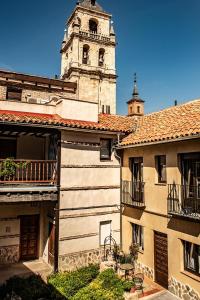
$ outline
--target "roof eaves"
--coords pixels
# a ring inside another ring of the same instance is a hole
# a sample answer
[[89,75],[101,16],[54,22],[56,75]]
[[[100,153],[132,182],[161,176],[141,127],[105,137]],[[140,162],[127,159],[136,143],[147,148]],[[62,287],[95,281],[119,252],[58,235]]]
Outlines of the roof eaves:
[[131,148],[147,146],[152,145],[168,143],[182,141],[194,139],[196,139],[200,138],[200,132],[197,132],[199,133],[180,135],[179,137],[173,138],[175,137],[170,137],[151,140],[142,141],[138,141],[134,143],[127,144],[123,144],[123,142],[120,144],[119,144],[118,148],[121,149]]

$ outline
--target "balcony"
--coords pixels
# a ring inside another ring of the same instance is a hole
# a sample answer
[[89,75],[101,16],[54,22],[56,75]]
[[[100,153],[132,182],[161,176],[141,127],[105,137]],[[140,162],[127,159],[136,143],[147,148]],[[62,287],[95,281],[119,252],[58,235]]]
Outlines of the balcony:
[[53,160],[22,160],[4,159],[0,159],[0,186],[5,185],[29,184],[50,185],[56,185],[57,177],[57,162]]
[[170,184],[168,187],[168,212],[170,215],[193,219],[200,220],[200,185],[193,186],[189,185]]
[[138,182],[126,181],[122,181],[122,202],[123,204],[135,207],[141,208],[145,208],[144,189],[144,182]]
[[80,30],[79,35],[82,37],[97,41],[110,42],[110,37],[100,34],[94,33],[96,32],[85,31],[81,31]]

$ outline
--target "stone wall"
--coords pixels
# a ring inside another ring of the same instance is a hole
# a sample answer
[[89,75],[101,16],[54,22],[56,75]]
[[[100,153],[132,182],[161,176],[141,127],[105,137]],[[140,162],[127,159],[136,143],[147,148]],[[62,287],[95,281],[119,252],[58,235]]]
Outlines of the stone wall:
[[75,253],[74,253],[62,256],[59,257],[59,270],[62,271],[72,271],[78,269],[82,267],[87,266],[90,264],[99,264],[102,260],[104,254],[103,249],[97,249],[95,250],[86,251]]
[[1,86],[0,84],[0,100],[2,100],[6,99],[7,88],[5,86]]
[[169,291],[177,296],[182,299],[187,300],[200,300],[200,295],[188,285],[183,284],[175,279],[176,278],[172,277],[171,278],[169,281]]
[[154,278],[154,270],[147,266],[146,266],[140,262],[137,262],[136,265],[136,272],[140,272],[144,273],[144,275],[153,280]]
[[14,245],[10,246],[4,246],[0,247],[0,264],[8,264],[17,263],[19,260],[19,245]]

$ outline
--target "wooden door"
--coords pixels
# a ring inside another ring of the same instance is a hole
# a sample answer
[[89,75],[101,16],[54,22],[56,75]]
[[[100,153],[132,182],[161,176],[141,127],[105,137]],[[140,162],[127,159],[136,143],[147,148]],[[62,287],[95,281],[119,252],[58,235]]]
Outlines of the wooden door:
[[48,251],[48,263],[53,266],[54,264],[54,260],[55,244],[55,225],[53,223],[49,223],[49,234]]
[[20,229],[20,256],[21,260],[28,260],[37,259],[38,257],[38,250],[39,230],[39,215],[31,215],[29,216],[21,216]]
[[154,246],[155,258],[154,256],[155,264],[155,281],[162,286],[166,288],[168,288],[168,246],[167,235],[159,232],[155,232],[154,237]]

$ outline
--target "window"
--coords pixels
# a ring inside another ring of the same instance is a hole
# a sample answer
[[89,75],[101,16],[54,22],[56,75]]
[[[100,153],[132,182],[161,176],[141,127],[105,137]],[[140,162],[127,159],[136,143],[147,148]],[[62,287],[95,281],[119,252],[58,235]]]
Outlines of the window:
[[96,20],[91,19],[90,21],[89,19],[89,31],[93,33],[97,33],[97,29],[98,25]]
[[105,51],[104,49],[100,49],[99,52],[99,66],[103,66],[104,65],[104,61]]
[[143,232],[144,230],[143,226],[138,225],[136,224],[132,224],[132,241],[134,244],[138,244],[140,248],[140,250],[144,250],[144,236]]
[[155,158],[156,168],[158,176],[158,183],[166,183],[167,180],[166,175],[166,156],[164,155],[160,155],[162,156],[156,156]]
[[139,115],[140,111],[140,106],[137,106],[137,112]]
[[105,239],[111,235],[111,221],[106,221],[104,222],[100,222],[100,245],[104,245]]
[[106,105],[106,114],[110,114],[110,106],[108,105]]
[[6,99],[9,100],[14,100],[21,101],[22,94],[22,90],[16,87],[7,87],[7,92]]
[[111,158],[111,140],[109,139],[101,139],[100,144],[100,159],[103,160],[110,160]]
[[96,0],[91,0],[92,7],[93,6],[97,5],[96,4]]
[[88,64],[89,58],[89,46],[88,45],[84,45],[83,48],[83,54],[82,63],[84,64]]
[[199,276],[200,276],[200,245],[193,244],[189,242],[185,242],[185,241],[183,242],[184,248],[184,266],[185,270],[189,271],[190,272],[194,273]]
[[105,112],[105,107],[106,106],[102,105],[102,114],[106,113]]

